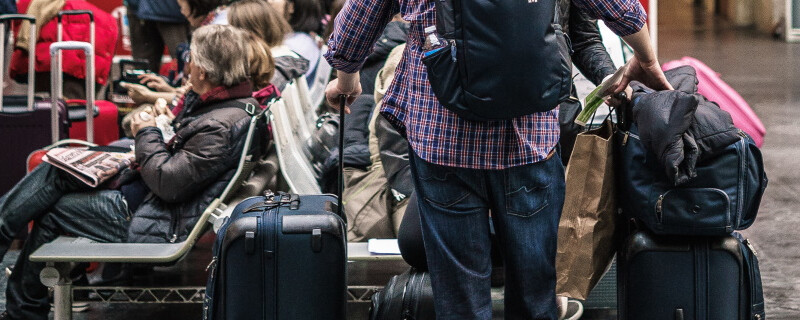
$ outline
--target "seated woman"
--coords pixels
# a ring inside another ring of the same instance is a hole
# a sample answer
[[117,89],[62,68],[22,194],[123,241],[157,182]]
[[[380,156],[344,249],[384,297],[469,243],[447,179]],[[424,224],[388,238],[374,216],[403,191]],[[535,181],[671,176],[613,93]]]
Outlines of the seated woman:
[[251,96],[252,86],[248,80],[246,33],[230,26],[211,25],[199,28],[193,34],[190,68],[192,89],[186,93],[184,103],[172,122],[177,137],[165,142],[151,115],[133,118],[132,129],[135,135],[135,160],[138,166],[139,177],[131,181],[145,183],[146,195],[140,203],[129,197],[131,193],[107,187],[91,188],[51,165],[44,162],[0,199],[0,259],[4,256],[17,233],[31,221],[35,223],[8,281],[6,312],[0,315],[0,319],[48,319],[48,290],[40,283],[39,274],[44,265],[30,262],[27,257],[40,246],[65,233],[102,242],[139,242],[158,243],[183,241],[211,201],[221,193],[235,171],[250,121],[250,115],[245,109],[246,104],[258,104]]
[[311,66],[305,74],[310,84],[312,83],[315,73],[317,64],[321,56],[322,40],[320,36],[323,30],[323,23],[324,13],[322,10],[322,4],[316,0],[293,0],[286,3],[286,17],[294,32],[289,34],[284,43],[291,49],[310,62]]
[[270,82],[275,85],[281,91],[288,82],[307,73],[309,69],[309,60],[300,56],[284,44],[284,39],[292,30],[279,11],[267,1],[257,0],[247,0],[234,3],[230,6],[229,19],[230,24],[253,33],[262,39],[268,44],[275,63],[276,71]]

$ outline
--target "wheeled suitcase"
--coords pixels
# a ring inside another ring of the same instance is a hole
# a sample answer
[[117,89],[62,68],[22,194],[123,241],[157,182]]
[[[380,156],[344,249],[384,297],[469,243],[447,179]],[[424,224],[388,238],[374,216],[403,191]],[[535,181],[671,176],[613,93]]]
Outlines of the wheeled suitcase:
[[337,197],[330,195],[268,194],[264,196],[246,199],[235,208],[228,222],[219,230],[214,248],[214,257],[210,265],[204,312],[204,319],[248,320],[255,319],[290,319],[294,320],[313,319],[345,319],[346,289],[346,234],[343,220],[337,215]]
[[680,66],[687,65],[691,66],[696,69],[698,80],[698,92],[710,100],[718,104],[722,110],[729,112],[736,127],[744,131],[752,137],[758,147],[763,145],[766,128],[747,102],[729,85],[723,81],[718,73],[699,60],[689,57],[683,57],[682,59],[665,63],[661,66],[666,70],[672,69]]
[[631,320],[760,320],[765,318],[764,301],[757,258],[750,242],[736,232],[731,236],[697,237],[656,236],[638,230],[629,237],[618,256],[619,319]]
[[[259,319],[282,320],[314,320],[319,319],[344,320],[346,316],[347,287],[346,282],[347,244],[343,209],[341,197],[343,186],[343,176],[341,166],[339,172],[339,197],[331,195],[303,195],[266,192],[264,196],[248,198],[237,205],[219,230],[213,249],[213,257],[209,267],[209,275],[204,302],[203,319],[224,320],[244,320]],[[341,97],[340,117],[344,118],[344,97]],[[340,148],[343,142],[340,126]]]
[[372,297],[372,303],[369,320],[403,320],[407,319],[422,320],[436,320],[434,305],[432,286],[430,276],[428,272],[423,272],[412,268],[408,271],[399,275],[393,276],[384,289],[376,293]]
[[[108,101],[96,100],[95,95],[95,87],[94,58],[90,59],[87,54],[87,63],[91,60],[92,66],[91,73],[88,73],[89,69],[87,68],[86,80],[87,92],[87,99],[93,102],[94,107],[92,111],[93,117],[92,121],[87,121],[86,100],[69,100],[67,103],[71,125],[69,132],[70,138],[89,141],[101,145],[106,145],[119,139],[120,133],[118,119],[118,111],[116,105]],[[67,11],[60,11],[57,16],[58,26],[57,36],[58,42],[62,42],[63,36],[63,16],[88,15],[90,25],[89,42],[92,48],[91,53],[94,57],[95,43],[95,27],[94,14],[89,10],[69,10]],[[52,68],[52,73],[61,72],[61,69]],[[61,59],[59,53],[59,65],[61,65]]]
[[[26,158],[33,151],[48,145],[56,141],[67,137],[69,124],[67,117],[66,105],[61,101],[52,101],[34,97],[34,89],[33,85],[28,86],[27,96],[3,96],[4,83],[0,83],[0,134],[3,138],[3,147],[0,153],[0,195],[4,194],[14,186],[26,173]],[[26,20],[35,25],[35,20],[34,16],[13,14],[0,16],[0,34],[6,34],[7,23],[16,20]],[[29,62],[28,83],[33,84],[34,80],[35,47],[36,43],[35,28],[31,28],[30,45],[29,50],[32,56]],[[5,54],[5,42],[0,40],[0,62]]]

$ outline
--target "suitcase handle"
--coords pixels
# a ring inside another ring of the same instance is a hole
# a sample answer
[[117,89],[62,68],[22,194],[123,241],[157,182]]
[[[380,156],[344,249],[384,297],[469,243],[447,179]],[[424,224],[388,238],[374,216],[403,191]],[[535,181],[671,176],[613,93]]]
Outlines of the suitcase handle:
[[345,126],[345,112],[347,95],[339,95],[340,104],[339,113],[340,118],[339,133],[339,146],[338,162],[339,166],[338,171],[338,185],[337,192],[338,190],[337,199],[338,213],[345,223],[347,223],[347,219],[344,212],[343,203],[344,179],[344,164],[343,162]]
[[[63,76],[61,70],[60,52],[64,50],[80,50],[84,52],[87,60],[86,65],[86,114],[92,116],[95,103],[95,86],[94,75],[95,63],[93,47],[90,43],[77,41],[63,41],[50,44],[51,68],[51,78],[52,120],[51,127],[53,134],[54,144],[58,139],[58,107],[58,100],[63,98]],[[91,143],[94,139],[94,117],[87,116],[86,120],[87,136],[87,141]]]
[[[64,10],[57,13],[57,42],[63,42],[63,16],[69,16],[88,15],[90,20],[90,25],[89,42],[91,50],[86,51],[87,63],[93,65],[90,73],[87,65],[87,71],[85,76],[86,80],[87,115],[91,115],[95,99],[94,92],[96,76],[94,72],[95,64],[94,56],[95,38],[96,36],[94,15],[92,11],[88,10]],[[51,73],[54,74],[58,73],[58,78],[51,78],[51,80],[59,80],[51,83],[52,89],[54,91],[57,84],[59,88],[59,95],[56,96],[61,98],[61,92],[63,84],[63,77],[61,72],[62,68],[62,57],[61,50],[57,50],[57,68],[51,68]],[[87,117],[86,121],[87,129],[87,140],[92,143],[94,134],[93,117]],[[82,48],[71,48],[79,51]],[[52,45],[51,47],[51,55],[53,54]],[[88,89],[91,87],[91,95]],[[51,64],[51,66],[56,66],[56,64]],[[63,50],[71,50],[66,48]]]
[[66,11],[62,11],[58,12],[57,17],[59,23],[61,23],[63,16],[70,15],[88,15],[90,19],[90,21],[94,22],[94,16],[92,11],[88,10],[64,10]]
[[[3,37],[0,40],[0,62],[5,61],[5,43],[7,27],[7,22],[19,20],[29,21],[32,26],[30,29],[28,53],[28,79],[27,102],[27,110],[30,112],[34,110],[34,91],[35,87],[34,83],[35,69],[35,48],[37,39],[36,36],[36,18],[30,15],[16,14],[8,14],[4,15],[0,15],[0,37]],[[6,77],[0,76],[0,112],[2,112],[3,103],[4,87],[3,79]],[[3,75],[5,74],[5,69],[2,74]]]

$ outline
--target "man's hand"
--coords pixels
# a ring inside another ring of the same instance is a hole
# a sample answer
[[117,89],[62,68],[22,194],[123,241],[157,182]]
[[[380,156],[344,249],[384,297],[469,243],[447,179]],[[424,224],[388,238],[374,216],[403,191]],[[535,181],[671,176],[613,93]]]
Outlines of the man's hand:
[[656,90],[673,90],[673,88],[666,78],[657,60],[646,62],[640,61],[638,57],[634,56],[628,64],[628,67],[621,81],[614,91],[616,94],[629,88],[628,84],[633,80],[639,81],[649,88]]
[[[361,93],[362,91],[360,80],[360,76],[358,72],[352,74],[339,71],[337,71],[338,78],[329,83],[325,91],[328,104],[335,109],[338,110],[341,102],[339,100],[341,95],[347,95],[346,105],[350,106]],[[345,112],[349,114],[350,112],[349,107],[345,107]]]
[[139,113],[132,116],[131,131],[133,136],[136,136],[139,130],[146,127],[156,127],[155,117],[154,112],[149,106],[145,110]]
[[629,82],[635,80],[640,82],[652,89],[657,90],[674,90],[667,80],[661,68],[652,46],[647,25],[644,25],[641,30],[633,34],[623,37],[623,40],[633,48],[635,56],[627,63],[628,67],[622,79],[615,89],[615,93],[621,92],[628,86]]
[[632,96],[632,88],[628,85],[624,91],[623,91],[625,96],[624,99],[620,99],[618,94],[613,94],[607,102],[610,106],[617,108],[621,107],[622,105],[630,100]]
[[121,81],[120,86],[128,90],[128,94],[133,101],[137,104],[143,104],[145,103],[154,104],[157,98],[154,94],[154,92],[150,90],[146,87],[142,85],[130,83],[122,82]]

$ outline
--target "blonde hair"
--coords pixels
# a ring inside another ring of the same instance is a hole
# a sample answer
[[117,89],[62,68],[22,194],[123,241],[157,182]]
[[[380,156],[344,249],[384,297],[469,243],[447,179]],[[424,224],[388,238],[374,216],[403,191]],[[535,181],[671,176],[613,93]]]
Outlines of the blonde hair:
[[251,32],[247,32],[248,44],[248,55],[250,67],[250,76],[252,84],[257,90],[265,87],[270,84],[275,71],[275,65],[269,45],[263,40],[255,34]]
[[234,27],[223,25],[208,25],[196,29],[192,35],[191,48],[191,63],[204,70],[210,82],[217,85],[232,86],[248,80],[249,74],[249,62],[245,42],[247,35],[244,31]]
[[262,39],[271,47],[275,47],[279,46],[283,43],[284,39],[292,30],[287,21],[265,0],[248,0],[237,2],[230,6],[228,17],[230,25],[252,32]]

